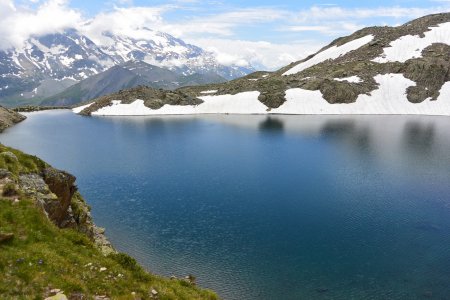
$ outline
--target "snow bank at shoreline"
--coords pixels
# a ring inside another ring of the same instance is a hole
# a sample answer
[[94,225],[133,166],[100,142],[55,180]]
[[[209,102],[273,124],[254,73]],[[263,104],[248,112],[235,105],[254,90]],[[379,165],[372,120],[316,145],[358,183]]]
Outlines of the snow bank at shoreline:
[[[256,91],[239,93],[234,95],[221,95],[217,96],[211,95],[199,97],[205,102],[198,105],[165,105],[159,109],[152,109],[144,105],[144,101],[139,99],[129,104],[124,104],[118,100],[113,101],[112,105],[104,107],[92,113],[92,115],[109,116],[130,116],[163,115],[215,114],[327,114],[331,115],[346,114],[363,114],[386,115],[394,114],[403,115],[435,115],[450,116],[450,82],[445,83],[440,91],[440,95],[437,100],[427,99],[420,103],[412,103],[408,101],[406,94],[407,88],[416,84],[412,81],[406,78],[401,74],[387,74],[374,76],[380,87],[369,95],[361,94],[354,103],[329,104],[323,97],[321,92],[295,88],[286,90],[286,100],[279,108],[271,109],[258,100],[260,92]],[[76,114],[91,104],[72,109]]]

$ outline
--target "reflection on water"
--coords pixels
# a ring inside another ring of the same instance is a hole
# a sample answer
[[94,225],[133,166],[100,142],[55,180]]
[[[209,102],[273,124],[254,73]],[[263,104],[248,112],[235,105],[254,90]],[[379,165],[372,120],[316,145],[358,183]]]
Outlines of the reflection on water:
[[224,115],[144,117],[84,118],[68,112],[40,112],[31,114],[27,120],[0,135],[1,142],[39,156],[58,167],[76,174],[81,191],[91,206],[96,223],[105,228],[116,248],[134,256],[147,268],[159,274],[183,276],[193,272],[200,284],[217,291],[225,299],[421,299],[431,296],[437,299],[450,299],[450,263],[450,118],[418,116],[249,116]]
[[278,118],[268,117],[265,120],[259,123],[259,129],[263,131],[283,131],[284,125],[283,121]]
[[405,140],[404,145],[406,151],[415,151],[419,155],[432,152],[435,136],[435,126],[433,123],[415,122],[412,121],[405,124],[405,130],[404,134]]
[[262,131],[284,130],[286,133],[308,137],[331,139],[352,149],[353,151],[373,157],[385,163],[392,163],[392,167],[408,167],[408,164],[398,163],[399,158],[404,162],[411,161],[431,169],[439,166],[444,171],[450,167],[450,143],[450,119],[446,117],[416,116],[285,116],[281,115],[275,116],[234,116],[207,116],[203,118],[216,122],[220,122],[248,129],[257,128]]

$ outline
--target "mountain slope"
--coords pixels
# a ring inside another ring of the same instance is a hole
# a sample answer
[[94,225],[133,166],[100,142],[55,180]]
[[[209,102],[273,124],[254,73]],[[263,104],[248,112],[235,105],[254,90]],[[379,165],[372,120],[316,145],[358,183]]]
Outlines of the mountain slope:
[[[137,39],[105,33],[99,44],[94,43],[90,38],[73,29],[63,32],[33,37],[24,42],[23,46],[19,48],[0,51],[0,103],[10,106],[30,104],[38,104],[42,100],[62,92],[69,87],[83,80],[129,61],[143,61],[172,71],[179,75],[190,76],[196,74],[206,75],[205,80],[213,76],[231,79],[250,73],[253,69],[234,66],[225,66],[218,63],[213,54],[167,34],[146,29],[146,38]],[[126,77],[119,81],[127,81]]]
[[94,75],[71,86],[60,93],[42,100],[41,105],[54,105],[63,106],[72,105],[105,95],[116,92],[122,89],[130,88],[142,85],[147,85],[155,88],[159,88],[171,90],[182,86],[193,85],[215,82],[225,82],[226,80],[218,75],[214,74],[204,74],[180,75],[170,70],[151,65],[141,61],[128,61],[128,62],[118,65],[98,74]]
[[[268,113],[297,114],[417,114],[450,115],[450,12],[426,16],[397,27],[371,27],[360,30],[349,36],[337,39],[316,53],[298,62],[293,63],[273,73],[257,73],[222,84],[183,88],[179,91],[204,102],[198,106],[173,107],[168,105],[159,110],[148,109],[144,104],[138,102],[134,103],[134,110],[140,114],[195,113],[253,113],[264,114]],[[87,114],[91,113],[104,115],[117,114],[122,110],[127,114],[131,114],[125,105],[115,102],[100,109],[96,106],[86,108],[83,113]]]

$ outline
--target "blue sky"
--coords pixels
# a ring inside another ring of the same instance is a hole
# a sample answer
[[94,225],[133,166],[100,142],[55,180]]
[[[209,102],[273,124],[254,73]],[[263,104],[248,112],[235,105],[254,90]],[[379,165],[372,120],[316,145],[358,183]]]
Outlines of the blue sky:
[[[66,27],[76,22],[80,23],[95,20],[97,25],[96,30],[113,28],[123,34],[133,35],[133,30],[143,26],[168,33],[214,52],[225,63],[250,63],[261,68],[274,69],[312,53],[338,37],[346,35],[366,26],[383,25],[395,26],[415,18],[432,13],[449,11],[450,0],[436,0],[358,1],[354,0],[340,1],[288,1],[252,0],[248,1],[226,0],[184,0],[162,1],[127,0],[88,1],[78,0],[0,0],[0,8],[8,3],[14,5],[16,11],[23,10],[30,14],[36,14],[45,9],[57,12],[64,17],[56,22],[52,20],[56,27]],[[52,24],[48,24],[43,27],[47,32]],[[49,21],[41,18],[44,23]]]

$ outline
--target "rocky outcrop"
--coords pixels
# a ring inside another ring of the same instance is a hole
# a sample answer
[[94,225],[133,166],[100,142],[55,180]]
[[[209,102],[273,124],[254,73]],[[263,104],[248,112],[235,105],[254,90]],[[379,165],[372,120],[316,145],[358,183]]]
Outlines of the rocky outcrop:
[[0,132],[1,132],[19,122],[23,121],[26,117],[16,112],[1,106],[0,107]]
[[[44,211],[48,218],[60,228],[73,228],[87,235],[101,249],[103,253],[108,254],[114,251],[111,244],[104,234],[105,230],[96,226],[93,222],[90,212],[90,208],[78,192],[75,184],[76,178],[67,172],[48,167],[40,173],[20,174],[18,182],[19,190],[29,198],[33,199],[38,206]],[[1,168],[0,173],[6,173]],[[13,180],[8,175],[9,180]]]
[[22,196],[32,200],[45,214],[54,224],[61,228],[73,228],[87,235],[105,253],[115,252],[104,234],[104,229],[99,229],[93,222],[90,212],[90,208],[77,190],[75,183],[76,177],[64,171],[53,168],[38,158],[4,146],[0,144],[0,196],[15,201]]
[[105,230],[94,225],[90,212],[90,208],[79,193],[75,184],[76,177],[64,171],[53,168],[39,160],[37,164],[41,166],[39,170],[29,169],[21,169],[16,166],[22,164],[22,160],[33,158],[29,156],[24,157],[13,154],[13,150],[0,152],[0,159],[6,162],[4,168],[0,167],[0,196],[16,202],[21,194],[34,202],[54,224],[61,228],[73,228],[85,234],[106,254],[115,252],[110,243],[104,234]]
[[112,94],[98,98],[95,103],[83,110],[82,110],[80,114],[85,115],[90,115],[90,113],[104,107],[111,105],[113,100],[121,100],[125,105],[139,99],[144,101],[144,105],[152,109],[160,109],[164,104],[177,105],[197,105],[202,103],[203,101],[195,97],[179,91],[167,91],[144,86],[139,86],[128,90],[122,90],[117,93]]
[[68,227],[72,220],[69,208],[71,208],[72,198],[77,189],[74,184],[76,178],[68,173],[51,168],[47,168],[42,171],[42,177],[51,192],[56,195],[58,201],[54,201],[48,204],[46,211],[49,217],[54,223],[60,227]]

